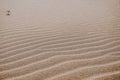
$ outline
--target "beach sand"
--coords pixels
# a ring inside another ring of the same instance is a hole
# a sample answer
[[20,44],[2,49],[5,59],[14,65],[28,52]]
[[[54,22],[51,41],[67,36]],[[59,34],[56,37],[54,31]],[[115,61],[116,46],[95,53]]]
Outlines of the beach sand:
[[[0,19],[0,80],[120,80],[120,0],[63,0],[65,1],[59,0],[5,0],[1,0],[0,3],[1,10]],[[8,16],[4,13],[6,9],[11,10],[11,14],[12,15]]]

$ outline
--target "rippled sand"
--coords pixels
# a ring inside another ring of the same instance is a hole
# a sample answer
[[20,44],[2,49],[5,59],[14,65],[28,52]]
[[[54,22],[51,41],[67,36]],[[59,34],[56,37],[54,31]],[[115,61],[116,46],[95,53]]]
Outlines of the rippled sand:
[[11,0],[11,3],[7,0],[1,0],[0,6],[2,7],[1,11],[4,12],[4,8],[5,9],[11,8],[12,12],[10,16],[7,16],[3,14],[0,15],[1,19],[0,28],[0,80],[120,80],[120,13],[120,0],[68,0],[70,1],[64,0],[65,1],[59,0],[19,0]]

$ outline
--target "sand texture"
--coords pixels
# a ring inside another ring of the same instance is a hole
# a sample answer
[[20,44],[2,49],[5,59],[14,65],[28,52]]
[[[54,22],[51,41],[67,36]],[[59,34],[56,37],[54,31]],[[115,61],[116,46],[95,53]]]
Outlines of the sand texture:
[[[120,0],[63,0],[65,1],[59,0],[29,0],[29,2],[25,4],[24,0],[14,0],[10,0],[17,4],[14,5],[14,7],[12,2],[7,3],[8,0],[1,0],[1,6],[3,10],[9,7],[14,10],[10,16],[0,15],[2,17],[0,20],[1,21],[0,26],[0,80],[120,80],[120,13]],[[23,4],[20,8],[20,6],[23,2]],[[20,11],[25,11],[23,12],[20,13]],[[25,6],[26,4],[26,8],[24,8]]]

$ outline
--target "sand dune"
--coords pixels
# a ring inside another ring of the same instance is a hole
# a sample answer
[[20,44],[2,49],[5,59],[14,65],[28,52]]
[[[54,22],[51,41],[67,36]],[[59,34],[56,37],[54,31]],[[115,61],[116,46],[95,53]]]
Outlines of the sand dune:
[[[40,34],[38,34],[42,32],[27,33],[26,31],[20,32],[15,32],[11,30],[12,34],[5,32],[5,34],[1,32],[1,35],[5,36],[6,39],[1,42],[1,46],[0,63],[0,79],[3,80],[83,80],[119,80],[120,74],[120,55],[119,57],[120,49],[120,35],[118,34],[111,33],[109,34],[106,32],[101,33],[97,32],[89,32],[89,34],[85,34],[81,35],[81,33],[76,32],[72,33],[62,34],[58,34],[52,35],[47,32]],[[52,32],[57,33],[57,31],[52,31],[51,29]],[[28,30],[28,28],[25,29]]]
[[[0,80],[120,80],[120,13],[120,0],[90,0],[92,1],[86,0],[69,0],[69,2],[65,0],[64,1],[58,0],[29,0],[12,0],[16,4],[11,3],[7,3],[6,0],[0,0],[0,7],[5,8],[9,7],[13,8],[14,7],[12,16],[8,16],[0,15],[1,19],[0,28]],[[27,1],[27,5],[19,1]]]

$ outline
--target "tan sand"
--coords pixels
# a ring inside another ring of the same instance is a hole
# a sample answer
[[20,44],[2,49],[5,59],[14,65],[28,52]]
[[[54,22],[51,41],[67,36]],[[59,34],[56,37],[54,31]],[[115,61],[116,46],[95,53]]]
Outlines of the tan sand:
[[[120,0],[63,0],[10,0],[0,0],[0,4],[1,10],[0,17],[0,80],[120,80]],[[4,12],[8,9],[12,10],[11,11],[11,16],[6,16]]]

